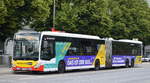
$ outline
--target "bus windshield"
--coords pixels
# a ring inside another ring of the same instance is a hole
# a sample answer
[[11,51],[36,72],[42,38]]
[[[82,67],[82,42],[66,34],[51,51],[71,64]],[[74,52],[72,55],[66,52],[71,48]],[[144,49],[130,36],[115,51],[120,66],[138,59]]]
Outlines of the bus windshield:
[[16,34],[14,41],[14,54],[13,59],[16,60],[38,60],[39,58],[39,49],[38,51],[39,47],[39,43],[40,35],[39,33],[19,33],[21,34]]

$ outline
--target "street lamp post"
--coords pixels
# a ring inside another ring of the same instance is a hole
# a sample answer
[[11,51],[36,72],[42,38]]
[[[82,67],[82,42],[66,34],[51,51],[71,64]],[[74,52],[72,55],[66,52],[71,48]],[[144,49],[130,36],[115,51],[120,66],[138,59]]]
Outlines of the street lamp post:
[[55,28],[55,16],[56,12],[55,14],[56,11],[55,0],[53,0],[53,28]]

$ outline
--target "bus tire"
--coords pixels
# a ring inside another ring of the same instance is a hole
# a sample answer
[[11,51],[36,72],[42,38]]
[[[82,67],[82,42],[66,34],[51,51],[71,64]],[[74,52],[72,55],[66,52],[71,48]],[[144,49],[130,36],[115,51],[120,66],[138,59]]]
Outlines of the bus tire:
[[58,72],[60,73],[64,73],[65,71],[65,62],[64,61],[60,61],[58,67]]
[[131,61],[131,67],[134,67],[135,64],[133,58]]
[[129,66],[129,62],[128,58],[125,62],[125,67],[128,68]]
[[95,71],[96,71],[100,69],[100,63],[98,59],[95,61],[95,69],[94,67]]

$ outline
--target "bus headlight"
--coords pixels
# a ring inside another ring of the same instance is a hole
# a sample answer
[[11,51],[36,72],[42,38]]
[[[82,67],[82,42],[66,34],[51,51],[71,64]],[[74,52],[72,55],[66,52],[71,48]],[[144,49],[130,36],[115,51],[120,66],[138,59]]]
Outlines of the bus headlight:
[[12,67],[16,67],[16,65],[14,64],[12,64]]
[[38,63],[33,67],[35,68],[39,68],[41,64],[39,63]]

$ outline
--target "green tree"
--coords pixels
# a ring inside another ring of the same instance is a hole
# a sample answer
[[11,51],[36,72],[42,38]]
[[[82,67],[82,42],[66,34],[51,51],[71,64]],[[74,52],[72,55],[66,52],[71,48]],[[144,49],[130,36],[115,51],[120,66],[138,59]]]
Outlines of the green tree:
[[0,13],[1,11],[0,16],[0,24],[1,24],[5,23],[5,19],[4,19],[6,15],[7,17],[7,11],[6,7],[4,3],[4,0],[1,0],[0,3]]
[[[80,33],[86,34],[97,35],[101,37],[112,37],[116,39],[125,38],[131,39],[134,38],[138,38],[148,44],[150,34],[150,9],[147,4],[145,0],[56,0],[56,26],[55,28],[59,30],[63,30],[67,32]],[[23,26],[25,25],[29,25],[33,28],[38,31],[48,30],[52,27],[53,23],[52,24],[53,18],[52,19],[53,13],[53,0],[1,0],[0,3],[0,20],[0,36],[4,39],[9,36],[11,35]]]
[[109,30],[111,30],[112,22],[108,14],[108,5],[107,0],[83,0],[85,1],[77,0],[65,0],[60,3],[57,4],[58,8],[57,6],[56,19],[56,26],[60,28],[56,28],[60,30],[61,30],[62,26],[66,32],[73,32],[86,34],[99,35],[104,37],[108,36],[106,37],[110,36]]
[[13,33],[17,31],[19,29],[25,25],[31,25],[38,21],[43,22],[48,18],[50,13],[51,13],[50,7],[48,7],[52,4],[52,0],[2,0],[0,4],[0,11],[2,11],[2,13],[0,15],[0,20],[1,18],[0,25],[0,37],[2,37],[2,39],[5,39],[6,37],[13,36]]
[[111,14],[110,15],[113,22],[113,26],[111,31],[112,37],[117,39],[122,38],[129,38],[127,39],[137,38],[143,41],[147,40],[147,37],[149,37],[150,31],[150,11],[149,13],[150,8],[148,6],[147,2],[143,0],[110,0],[109,5],[110,10]]
[[111,20],[108,15],[108,7],[107,0],[89,0],[85,6],[82,8],[84,8],[82,12],[80,13],[78,21],[78,26],[80,33],[90,34],[94,35],[98,35],[102,37],[108,37],[110,36],[109,31],[111,28]]

